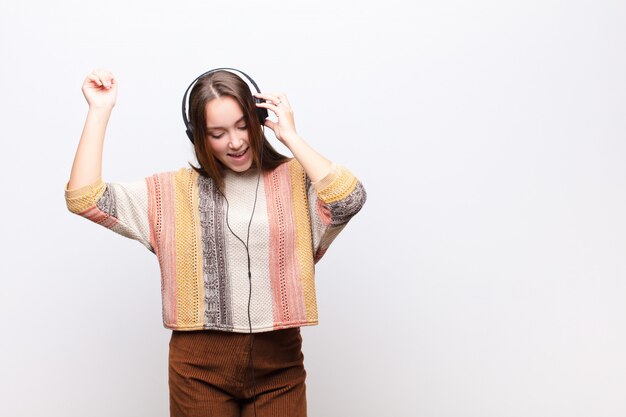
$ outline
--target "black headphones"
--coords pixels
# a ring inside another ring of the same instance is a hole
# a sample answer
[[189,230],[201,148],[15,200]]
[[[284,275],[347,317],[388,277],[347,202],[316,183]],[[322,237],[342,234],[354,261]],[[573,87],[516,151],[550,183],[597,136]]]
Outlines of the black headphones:
[[[186,129],[186,133],[191,142],[194,143],[192,127],[188,118],[186,109],[187,103],[187,95],[197,81],[201,78],[209,74],[219,71],[223,71],[236,72],[242,74],[254,87],[257,93],[261,93],[260,89],[253,79],[244,72],[234,68],[215,68],[202,74],[192,81],[186,90],[182,102],[182,116]],[[256,110],[259,122],[263,127],[266,118],[268,117],[268,113],[267,109],[257,107]],[[255,104],[265,102],[265,100],[253,96],[254,102]]]

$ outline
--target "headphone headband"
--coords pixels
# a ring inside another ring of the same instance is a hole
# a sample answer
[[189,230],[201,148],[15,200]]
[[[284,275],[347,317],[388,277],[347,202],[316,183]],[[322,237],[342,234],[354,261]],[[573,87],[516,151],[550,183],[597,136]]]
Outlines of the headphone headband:
[[[257,93],[262,93],[254,80],[244,72],[235,68],[225,67],[212,69],[201,74],[192,81],[185,91],[182,102],[182,115],[186,130],[187,135],[192,143],[194,143],[192,127],[187,116],[187,96],[189,92],[199,79],[209,74],[220,71],[236,72],[244,76],[254,87]],[[256,108],[260,124],[263,125],[265,120],[268,116],[267,109],[261,108]],[[255,103],[265,102],[263,100],[253,96]]]

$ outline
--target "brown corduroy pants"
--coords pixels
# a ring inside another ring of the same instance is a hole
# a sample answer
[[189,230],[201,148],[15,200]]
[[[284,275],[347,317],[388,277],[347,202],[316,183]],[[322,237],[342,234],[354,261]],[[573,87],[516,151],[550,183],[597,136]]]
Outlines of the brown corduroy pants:
[[[254,417],[256,409],[256,417],[306,417],[305,373],[301,348],[302,340],[299,327],[260,333],[249,334],[220,331],[173,331],[170,342],[169,363],[170,417]],[[251,370],[250,355],[251,346],[254,375]],[[256,407],[252,401],[256,392]]]

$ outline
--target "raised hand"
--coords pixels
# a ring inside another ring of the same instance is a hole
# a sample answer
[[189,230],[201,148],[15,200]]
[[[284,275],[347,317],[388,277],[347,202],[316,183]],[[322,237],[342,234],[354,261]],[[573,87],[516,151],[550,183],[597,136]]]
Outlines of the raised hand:
[[109,71],[101,69],[97,69],[87,75],[82,86],[82,91],[90,107],[95,108],[111,108],[115,106],[117,95],[117,81],[112,73]]
[[297,134],[295,126],[294,115],[290,104],[285,94],[264,94],[258,93],[254,96],[267,100],[265,103],[256,103],[257,107],[265,108],[273,112],[277,118],[276,122],[266,119],[264,125],[272,129],[277,139],[281,141],[287,147],[302,166],[312,182],[317,182],[326,176],[330,171],[332,167],[332,163],[316,151],[310,146]]
[[68,189],[74,189],[93,184],[101,178],[103,145],[109,118],[116,101],[117,91],[117,81],[111,72],[100,69],[91,72],[85,79],[82,86],[82,91],[89,105],[89,109],[73,163],[69,181],[67,185]]
[[290,140],[296,138],[297,136],[293,111],[289,102],[285,94],[278,94],[270,93],[266,94],[262,93],[256,93],[255,96],[267,101],[262,103],[257,103],[257,107],[265,108],[273,112],[277,118],[276,122],[267,119],[264,124],[273,131],[277,139],[287,146],[289,147]]

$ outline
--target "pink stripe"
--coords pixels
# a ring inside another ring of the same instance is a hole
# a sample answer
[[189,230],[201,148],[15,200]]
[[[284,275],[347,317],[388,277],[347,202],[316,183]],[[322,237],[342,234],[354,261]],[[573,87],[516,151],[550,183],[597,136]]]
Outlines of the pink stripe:
[[84,217],[92,221],[110,229],[119,221],[116,218],[100,210],[97,205],[93,205],[85,210],[79,214]]
[[177,320],[176,256],[175,243],[175,225],[174,192],[171,174],[164,173],[148,178],[149,190],[149,217],[151,233],[150,237],[152,246],[155,250],[160,266],[162,278],[162,292],[163,318],[166,326],[176,326]]
[[318,215],[323,224],[326,226],[330,225],[332,220],[331,218],[331,214],[329,209],[321,200],[317,199],[317,201],[316,206]]
[[291,180],[288,164],[282,164],[278,169],[264,175],[270,236],[270,281],[272,289],[275,327],[280,328],[282,323],[306,320],[303,292],[299,276],[298,263],[295,250],[296,238],[291,200]]

